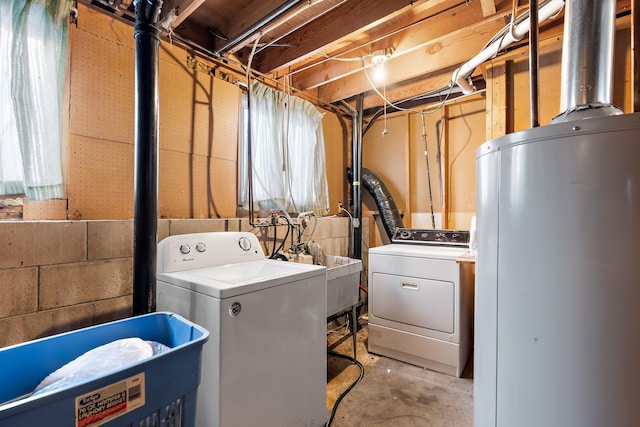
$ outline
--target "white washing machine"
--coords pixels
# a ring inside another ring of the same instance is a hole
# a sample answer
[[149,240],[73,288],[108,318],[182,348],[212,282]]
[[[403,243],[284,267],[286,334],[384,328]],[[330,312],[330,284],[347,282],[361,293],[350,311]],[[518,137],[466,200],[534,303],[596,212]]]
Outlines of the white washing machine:
[[326,267],[266,259],[256,236],[245,232],[219,232],[169,236],[158,244],[157,309],[175,312],[210,330],[210,341],[203,347],[201,383],[198,390],[197,427],[277,426],[281,427],[324,426],[327,420],[326,395]]
[[368,299],[369,321],[368,351],[426,368],[460,377],[472,350],[473,294],[474,281],[473,265],[467,263],[461,264],[455,261],[467,251],[468,232],[445,230],[431,230],[397,229],[393,239],[395,243],[369,249],[369,290]]

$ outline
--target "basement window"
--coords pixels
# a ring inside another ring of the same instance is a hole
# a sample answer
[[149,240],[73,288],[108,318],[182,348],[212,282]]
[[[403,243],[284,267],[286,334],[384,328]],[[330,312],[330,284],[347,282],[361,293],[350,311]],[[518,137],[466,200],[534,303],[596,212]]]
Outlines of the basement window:
[[61,109],[62,85],[66,62],[68,16],[71,4],[71,0],[48,1],[16,0],[0,2],[0,102],[0,133],[2,140],[0,146],[0,195],[24,194],[31,200],[45,200],[63,197],[61,153]]
[[[329,203],[322,119],[323,115],[309,102],[257,82],[252,85],[250,103],[247,95],[243,95],[242,127],[239,148],[239,204],[242,209],[249,210],[249,177],[252,177],[253,193],[253,208],[257,211],[279,210],[294,213],[313,211],[316,216],[326,215],[329,210]],[[252,151],[252,161],[250,166],[248,159],[248,125],[251,125]]]

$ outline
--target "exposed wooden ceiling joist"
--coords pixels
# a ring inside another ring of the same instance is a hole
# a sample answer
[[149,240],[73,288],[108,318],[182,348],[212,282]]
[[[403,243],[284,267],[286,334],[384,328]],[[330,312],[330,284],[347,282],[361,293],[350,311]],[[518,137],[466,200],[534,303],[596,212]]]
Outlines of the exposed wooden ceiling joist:
[[410,9],[433,2],[440,3],[444,0],[431,0],[431,2],[423,0],[419,2],[407,0],[351,0],[343,3],[329,12],[311,22],[303,28],[281,39],[280,43],[287,46],[286,48],[266,50],[255,58],[255,68],[264,73],[268,73],[290,65],[303,59],[344,37],[351,36],[357,32],[375,32],[378,25],[382,25],[382,19],[389,19],[405,10]]
[[168,28],[172,30],[176,28],[202,5],[205,0],[167,0],[163,3],[162,14],[162,21],[166,21]]
[[[394,32],[392,36],[385,39],[394,50],[393,56],[385,65],[390,79],[389,84],[395,83],[392,76],[395,63],[400,62],[401,57],[416,51],[411,60],[416,60],[421,54],[417,52],[427,50],[431,52],[435,52],[444,48],[443,37],[450,35],[483,22],[480,5],[474,2],[469,5],[464,4],[414,25],[403,31]],[[345,61],[345,55],[332,60],[327,60],[309,69],[299,72],[293,72],[293,84],[300,89],[305,89],[323,86],[363,70],[363,60]],[[363,58],[370,65],[369,58],[372,52],[372,46],[366,46],[348,53],[351,59]],[[496,26],[502,27],[503,23],[499,17],[491,22],[497,22]],[[420,68],[422,61],[414,64],[413,68]]]
[[497,10],[496,5],[494,0],[480,0],[483,16],[489,16],[495,14]]
[[[400,52],[385,63],[386,84],[390,85],[456,65],[464,62],[483,48],[487,41],[505,25],[504,17],[510,11],[504,10],[489,18],[478,21],[477,17],[481,10],[472,4],[468,6],[462,6],[426,21],[421,25],[411,29],[404,37],[421,40],[412,44],[413,48],[404,52]],[[328,69],[313,70],[294,76],[293,80],[295,87],[314,87],[318,86],[320,97],[331,102],[347,98],[369,89],[370,85],[364,74],[362,62],[357,65],[346,63],[351,69],[344,70],[345,65],[331,64]],[[336,75],[327,75],[331,71]],[[323,84],[323,80],[330,83]]]

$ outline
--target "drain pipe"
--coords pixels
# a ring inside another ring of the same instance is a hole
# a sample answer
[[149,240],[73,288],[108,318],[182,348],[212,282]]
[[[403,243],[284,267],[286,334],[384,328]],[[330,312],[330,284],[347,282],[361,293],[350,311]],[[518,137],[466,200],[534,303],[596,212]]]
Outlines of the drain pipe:
[[612,105],[615,22],[616,0],[571,0],[566,5],[562,57],[560,114],[551,121],[556,123],[585,118],[622,114],[621,110]]
[[163,0],[134,0],[136,18],[134,30],[135,44],[135,154],[134,189],[134,242],[133,265],[133,315],[139,315],[155,311],[156,255],[157,251],[157,164],[159,129],[159,119],[158,68],[160,36],[156,26]]
[[[474,57],[453,72],[452,79],[452,84],[457,84],[465,95],[473,92],[477,89],[468,80],[476,67],[496,56],[502,50],[514,43],[521,40],[527,33],[530,27],[530,18],[528,13],[525,13],[522,20],[511,29],[507,27],[500,33],[494,37],[491,43]],[[538,23],[543,22],[550,18],[554,17],[562,10],[565,5],[565,0],[550,0],[541,7],[538,12]]]
[[360,94],[357,98],[355,109],[345,101],[340,101],[340,104],[344,106],[350,113],[352,117],[352,162],[351,173],[347,173],[352,185],[352,197],[353,205],[352,226],[354,230],[353,239],[353,258],[358,259],[362,259],[362,231],[361,227],[362,217],[362,201],[361,196],[362,188],[361,184],[362,162],[362,118],[364,99],[364,95]]
[[[530,124],[532,128],[539,126],[539,45],[538,41],[539,37],[539,30],[538,25],[534,25],[529,32],[529,69],[530,91]],[[529,0],[529,17],[531,22],[538,22],[538,0]]]
[[354,240],[353,244],[354,250],[353,258],[358,259],[362,259],[362,229],[361,225],[362,221],[362,188],[361,184],[362,164],[363,115],[364,107],[364,93],[360,93],[357,97],[356,104],[357,115],[353,132],[353,149],[352,160],[353,186],[352,184],[354,210],[353,214]]

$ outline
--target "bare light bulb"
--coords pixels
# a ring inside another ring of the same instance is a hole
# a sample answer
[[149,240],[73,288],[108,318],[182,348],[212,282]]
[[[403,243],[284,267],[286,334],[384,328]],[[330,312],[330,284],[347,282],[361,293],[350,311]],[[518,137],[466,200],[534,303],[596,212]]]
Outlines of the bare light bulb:
[[385,77],[385,71],[384,62],[378,62],[380,63],[376,63],[373,67],[373,77],[376,81],[380,82],[384,81]]

